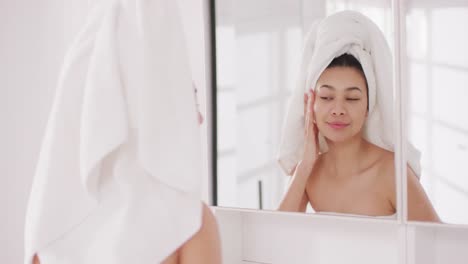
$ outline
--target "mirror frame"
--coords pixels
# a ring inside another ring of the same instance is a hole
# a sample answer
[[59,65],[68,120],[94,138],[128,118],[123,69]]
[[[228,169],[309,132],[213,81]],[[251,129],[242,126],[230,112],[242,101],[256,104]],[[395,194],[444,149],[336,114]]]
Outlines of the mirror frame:
[[218,183],[217,179],[218,175],[217,156],[217,145],[218,140],[217,131],[217,71],[216,62],[217,62],[216,51],[216,0],[208,0],[209,39],[209,41],[210,77],[210,86],[208,90],[210,94],[210,100],[206,100],[211,104],[210,109],[212,110],[208,115],[210,122],[210,130],[211,136],[209,142],[210,143],[209,150],[210,155],[209,159],[211,166],[211,204],[214,206],[218,206],[218,194],[217,187]]

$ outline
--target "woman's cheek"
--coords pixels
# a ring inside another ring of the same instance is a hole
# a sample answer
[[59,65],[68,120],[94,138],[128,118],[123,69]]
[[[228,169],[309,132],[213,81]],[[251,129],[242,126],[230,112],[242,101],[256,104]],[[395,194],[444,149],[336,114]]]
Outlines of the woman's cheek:
[[326,106],[324,106],[324,105],[320,103],[316,103],[314,106],[314,114],[316,118],[319,118],[323,116],[326,111]]

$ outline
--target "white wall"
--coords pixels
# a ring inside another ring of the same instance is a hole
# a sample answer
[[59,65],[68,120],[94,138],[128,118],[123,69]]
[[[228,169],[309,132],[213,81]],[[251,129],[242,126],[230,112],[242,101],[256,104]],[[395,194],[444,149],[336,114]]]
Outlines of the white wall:
[[57,0],[35,1],[17,0],[13,1],[0,1],[0,85],[2,93],[1,100],[1,133],[0,165],[1,172],[0,185],[2,216],[0,220],[0,231],[2,239],[0,243],[0,258],[2,263],[21,263],[23,254],[23,233],[25,209],[39,151],[40,145],[54,92],[58,71],[65,51],[65,47],[70,41],[71,35],[76,29],[77,19],[84,13],[86,3],[69,3],[70,1]]
[[468,35],[459,33],[455,28],[468,25],[468,2],[444,1],[445,2],[412,0],[408,4],[406,19],[407,30],[406,35],[407,53],[404,59],[408,72],[408,132],[410,141],[422,152],[422,173],[421,182],[441,219],[445,222],[459,224],[468,224],[468,210],[459,207],[468,203],[468,180],[466,166],[468,154],[468,104],[468,52],[466,48],[468,44]]
[[[0,263],[21,263],[23,256],[23,231],[26,206],[40,147],[56,86],[59,70],[67,47],[86,17],[87,1],[79,0],[48,0],[38,1],[16,0],[1,0],[0,5],[0,87],[2,94],[0,98],[0,172],[0,198],[2,213],[0,220]],[[194,71],[194,80],[199,90],[199,99],[202,111],[205,110],[206,101],[204,96],[206,92],[205,63],[205,43],[203,31],[208,26],[202,15],[206,6],[206,0],[179,0],[185,23],[191,57],[191,64]],[[205,161],[206,176],[203,180],[203,199],[209,202],[209,180],[207,160]],[[206,125],[204,125],[203,139],[207,144]]]

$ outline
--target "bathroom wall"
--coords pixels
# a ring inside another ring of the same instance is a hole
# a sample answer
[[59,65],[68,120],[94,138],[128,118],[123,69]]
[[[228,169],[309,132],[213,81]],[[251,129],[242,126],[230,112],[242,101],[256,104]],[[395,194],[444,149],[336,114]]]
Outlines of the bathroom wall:
[[21,263],[23,252],[23,230],[26,205],[41,141],[43,136],[47,118],[52,102],[57,76],[65,49],[84,17],[86,10],[86,1],[53,0],[37,1],[17,0],[13,1],[0,1],[0,87],[2,93],[0,107],[1,132],[0,165],[0,185],[2,216],[0,220],[0,263]]

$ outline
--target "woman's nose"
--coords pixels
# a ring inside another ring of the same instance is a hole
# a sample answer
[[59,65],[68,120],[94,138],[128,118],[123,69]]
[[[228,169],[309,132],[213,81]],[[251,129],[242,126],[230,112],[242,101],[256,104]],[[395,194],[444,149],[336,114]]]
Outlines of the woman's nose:
[[335,104],[332,109],[332,115],[335,116],[341,116],[346,114],[346,111],[342,104],[338,102],[338,103]]

